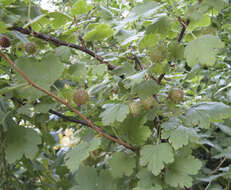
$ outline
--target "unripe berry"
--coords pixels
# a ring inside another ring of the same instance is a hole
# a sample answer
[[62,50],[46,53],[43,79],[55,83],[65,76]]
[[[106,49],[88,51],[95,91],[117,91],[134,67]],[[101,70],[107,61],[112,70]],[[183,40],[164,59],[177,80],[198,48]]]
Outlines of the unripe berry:
[[136,115],[140,113],[142,108],[142,106],[140,102],[134,101],[130,103],[129,106],[130,111],[134,118],[135,116],[136,118]]
[[36,51],[36,47],[35,43],[30,42],[26,44],[25,47],[25,51],[29,54],[34,54]]
[[157,63],[159,63],[166,59],[167,53],[166,47],[163,45],[157,45],[153,47],[150,53],[150,57],[152,62]]
[[174,102],[177,103],[181,103],[179,102],[183,101],[184,95],[184,93],[182,89],[178,88],[171,88],[168,93],[168,97]]
[[89,97],[88,93],[85,89],[81,88],[82,89],[79,89],[74,93],[73,100],[78,106],[85,104],[89,99]]
[[142,104],[146,110],[152,109],[154,106],[156,102],[154,98],[152,96],[150,97],[149,97],[142,101]]
[[6,48],[10,46],[11,44],[10,39],[6,36],[2,36],[0,39],[0,46],[4,48]]

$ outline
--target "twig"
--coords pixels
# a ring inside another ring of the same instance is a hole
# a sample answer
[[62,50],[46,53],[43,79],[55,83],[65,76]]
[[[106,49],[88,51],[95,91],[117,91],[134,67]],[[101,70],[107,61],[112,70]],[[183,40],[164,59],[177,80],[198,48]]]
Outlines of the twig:
[[86,45],[84,39],[82,37],[80,31],[78,37],[81,43],[83,48],[86,48]]
[[[130,47],[131,49],[133,53],[132,52],[132,57],[129,57],[135,61],[135,68],[138,72],[141,68],[141,70],[144,70],[144,68],[141,62],[135,52],[134,48],[131,46]],[[137,66],[139,66],[140,69],[139,70]]]
[[103,57],[96,54],[96,53],[89,49],[85,47],[77,45],[78,44],[70,43],[66,42],[58,39],[52,36],[38,32],[33,31],[33,30],[20,27],[16,25],[13,26],[8,28],[8,30],[14,30],[19,32],[23,34],[29,35],[33,35],[33,36],[42,40],[44,40],[52,43],[57,46],[65,46],[79,50],[86,53],[91,56],[95,58],[100,62],[107,65],[109,70],[112,70],[116,67],[110,63],[106,61],[105,61]]
[[135,53],[134,55],[133,53],[133,58],[136,64],[139,66],[141,70],[144,70],[144,68],[141,62]]
[[3,190],[7,190],[9,189],[8,182],[8,172],[6,159],[5,150],[5,138],[4,134],[3,127],[4,126],[0,125],[0,149],[1,159],[0,157],[2,168],[2,172],[4,179]]
[[218,165],[210,174],[211,175],[212,175],[218,171],[218,170],[226,160],[228,158],[224,157]]
[[160,75],[157,80],[157,84],[160,84],[165,75],[165,73],[164,73]]
[[0,56],[1,56],[17,71],[28,83],[30,85],[46,94],[62,104],[63,104],[86,122],[86,124],[98,133],[108,139],[112,141],[122,145],[138,154],[138,149],[135,147],[125,142],[107,134],[101,129],[96,126],[86,117],[76,109],[74,108],[69,104],[65,100],[61,99],[54,94],[41,87],[34,82],[29,78],[27,76],[20,68],[16,66],[12,60],[0,50]]
[[[85,42],[84,41],[82,37],[81,38],[81,33],[78,31],[79,34],[78,37],[81,43],[83,48],[86,48]],[[74,17],[74,23],[76,27],[78,26],[77,19],[77,18],[74,14],[73,19]],[[69,0],[70,8],[72,8],[72,2]]]
[[[182,24],[182,29],[178,37],[178,40],[176,41],[180,42],[182,40],[186,30],[190,22],[190,21],[188,18],[186,21],[182,21],[184,20],[180,18],[182,17],[178,17],[179,22]],[[157,80],[157,83],[160,84],[165,75],[165,73],[164,73],[160,75]],[[168,63],[171,64],[171,62]]]
[[67,121],[73,122],[84,125],[85,126],[89,126],[84,120],[80,120],[76,119],[73,117],[69,116],[65,116],[65,115],[54,110],[50,109],[48,112],[52,114],[54,114],[60,117],[61,118],[62,118]]
[[186,22],[182,22],[184,23],[183,25],[181,21],[182,27],[182,29],[180,33],[177,41],[180,42],[182,40],[186,30],[190,22],[189,18],[188,20],[187,18]]

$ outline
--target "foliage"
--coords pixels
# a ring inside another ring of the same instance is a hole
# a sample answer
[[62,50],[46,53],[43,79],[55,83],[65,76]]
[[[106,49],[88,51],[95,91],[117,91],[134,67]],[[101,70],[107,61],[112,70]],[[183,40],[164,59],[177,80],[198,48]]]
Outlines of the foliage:
[[[7,190],[15,189],[86,190],[196,190],[230,189],[231,163],[231,89],[231,73],[230,69],[231,61],[231,0],[190,0],[186,1],[168,0],[69,0],[49,1],[52,9],[47,10],[36,0],[0,0],[0,38],[2,43],[0,50],[0,189]],[[33,44],[33,51],[28,51],[27,44]],[[178,94],[173,94],[171,89],[177,89]],[[79,96],[78,89],[85,90]],[[84,100],[79,101],[84,94]]]

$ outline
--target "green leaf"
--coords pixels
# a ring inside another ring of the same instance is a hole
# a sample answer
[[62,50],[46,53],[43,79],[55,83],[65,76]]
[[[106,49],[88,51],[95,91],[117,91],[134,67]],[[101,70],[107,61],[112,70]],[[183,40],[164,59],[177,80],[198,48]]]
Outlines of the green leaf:
[[162,124],[162,130],[161,137],[164,139],[169,139],[170,144],[171,143],[175,150],[176,150],[184,146],[189,144],[189,142],[198,142],[198,136],[195,129],[191,128],[186,128],[188,127],[183,126],[179,120],[174,118],[171,118],[170,120]]
[[109,125],[115,122],[115,121],[122,122],[126,118],[130,111],[128,105],[120,104],[106,104],[102,107],[106,110],[100,114],[100,116],[104,125]]
[[204,35],[190,42],[185,49],[185,57],[189,66],[191,66],[191,67],[199,63],[203,65],[211,66],[215,64],[216,58],[216,49],[219,49],[224,47],[224,43],[219,40],[216,36],[210,35]]
[[161,74],[168,72],[170,65],[167,63],[163,63],[164,62],[160,63],[156,63],[151,66],[149,70],[149,73],[153,74],[152,73],[160,75]]
[[113,74],[118,75],[119,75],[119,76],[124,74],[125,75],[131,75],[135,73],[136,72],[133,65],[129,63],[122,63],[121,65],[116,67],[112,72]]
[[145,75],[147,71],[148,70],[143,70],[145,71],[142,71],[138,73],[128,76],[124,81],[125,85],[126,88],[130,88],[136,86],[134,85],[141,83],[144,79]]
[[172,19],[171,19],[167,16],[162,16],[160,17],[155,19],[153,23],[152,24],[147,26],[146,32],[147,34],[154,33],[166,34],[171,28],[172,23]]
[[7,149],[6,147],[7,161],[10,163],[12,163],[16,161],[17,160],[21,159],[24,154],[27,158],[28,158],[32,159],[35,155],[38,150],[38,149],[37,145],[41,143],[41,139],[37,132],[33,129],[29,128],[25,128],[21,126],[16,126],[16,124],[15,124],[8,127],[7,135],[6,140],[7,138]]
[[108,20],[112,20],[114,15],[109,9],[103,6],[98,6],[97,8],[99,12],[100,16],[102,16],[103,19]]
[[206,14],[207,15],[203,15],[205,16],[198,21],[191,21],[188,27],[188,29],[192,31],[197,28],[199,27],[203,27],[208,26],[211,24],[211,20],[210,15]]
[[[159,185],[154,185],[156,186],[149,187],[148,190],[162,190],[162,187]],[[146,190],[148,189],[138,186],[132,189],[133,190]]]
[[9,5],[15,3],[16,0],[1,0],[0,3],[0,5],[7,6],[5,5]]
[[230,126],[225,125],[220,123],[217,123],[216,126],[224,133],[230,136],[231,136],[231,130]]
[[209,9],[209,5],[207,5],[204,1],[201,3],[196,3],[190,7],[189,8],[187,12],[186,13],[186,17],[192,21],[196,21],[201,20],[208,11]]
[[106,24],[98,24],[94,29],[87,33],[86,34],[84,38],[85,41],[100,40],[104,40],[104,39],[112,36],[114,32],[114,30],[112,29],[110,25]]
[[139,180],[137,184],[137,187],[135,188],[132,189],[134,190],[162,190],[162,185],[160,179],[154,176],[153,175],[152,173],[146,170],[146,168],[142,168],[137,174],[137,177]]
[[85,167],[80,167],[79,171],[78,172],[76,178],[76,182],[77,180],[78,185],[72,188],[71,190],[95,190],[97,186],[97,172],[95,168]]
[[150,49],[157,43],[160,38],[158,34],[154,33],[149,33],[151,34],[145,34],[143,38],[141,40],[139,44],[139,48],[142,50],[146,48],[149,49]]
[[140,158],[140,163],[142,166],[146,166],[147,165],[148,170],[152,172],[155,176],[159,175],[162,169],[164,168],[165,164],[172,163],[174,160],[174,155],[171,146],[167,143],[160,143],[162,144],[152,145],[147,145],[143,146],[140,152],[141,157]]
[[100,174],[98,176],[96,168],[84,167],[80,167],[80,168],[78,171],[76,178],[78,185],[75,186],[70,189],[73,190],[112,190],[116,190],[118,189],[117,184],[117,180],[113,179],[108,170],[101,170]]
[[[130,127],[128,130],[128,135],[129,141],[133,143],[138,146],[143,145],[146,141],[152,134],[152,132],[149,128],[148,126],[137,125]],[[132,128],[133,127],[135,128]]]
[[101,64],[99,65],[93,66],[93,70],[92,71],[93,75],[94,75],[102,76],[107,70],[107,66],[105,64]]
[[175,159],[174,163],[169,166],[167,172],[166,171],[165,182],[168,184],[173,187],[183,188],[186,187],[188,188],[192,186],[192,177],[189,175],[193,175],[197,174],[197,173],[202,166],[202,163],[197,159],[196,159],[186,151],[187,152],[183,152],[186,150],[184,148],[182,151],[178,153]]
[[43,28],[41,26],[48,24],[52,25],[55,28],[57,28],[64,25],[68,22],[72,21],[72,17],[69,16],[60,12],[48,12],[50,13],[40,15],[36,17],[30,21],[26,24],[23,26],[26,27],[30,26],[35,30],[39,30]]
[[141,17],[146,17],[151,15],[160,9],[163,5],[160,4],[156,2],[152,1],[148,1],[148,2],[141,3],[139,4],[131,10],[127,17],[123,20],[122,20],[121,24],[124,25],[129,22],[132,22],[140,18]]
[[135,86],[134,87],[132,90],[133,93],[137,93],[139,97],[143,98],[144,99],[153,95],[154,94],[158,93],[161,88],[161,86],[157,84],[154,80],[147,80],[143,81],[139,84]]
[[214,156],[213,157],[213,158],[220,159],[226,157],[224,158],[231,159],[231,147],[226,147],[228,148],[223,149],[220,153]]
[[7,32],[7,28],[5,24],[2,22],[0,22],[0,33],[4,33]]
[[45,16],[50,18],[49,20],[49,24],[53,24],[51,25],[55,28],[57,28],[64,25],[68,22],[72,21],[72,17],[71,17],[60,12],[51,12],[49,13]]
[[88,142],[82,142],[79,144],[74,148],[67,153],[66,156],[67,161],[66,162],[67,167],[73,171],[79,168],[80,164],[89,156],[89,153],[99,148],[99,147],[101,143],[101,139],[96,137],[94,138]]
[[39,113],[48,113],[49,110],[55,107],[54,103],[45,102],[41,102],[37,104],[34,106],[34,112]]
[[219,102],[202,102],[204,103],[199,103],[195,105],[192,106],[186,113],[185,118],[186,118],[185,122],[189,127],[198,125],[202,128],[209,128],[211,122],[220,122],[224,119],[229,118],[231,115],[231,107]]
[[82,63],[78,63],[78,64],[71,65],[68,71],[73,77],[73,78],[78,80],[82,80],[82,78],[86,77],[88,70],[88,66],[87,68],[86,64]]
[[109,161],[109,165],[111,169],[110,171],[113,177],[117,178],[122,177],[124,176],[122,175],[129,176],[133,173],[133,171],[136,166],[136,160],[133,155],[131,158],[131,156],[123,152],[117,152],[112,154],[112,158]]
[[[43,57],[41,61],[40,62],[34,58],[30,57],[22,57],[16,60],[16,65],[33,81],[38,85],[43,88],[47,90],[49,90],[49,88],[61,75],[64,69],[64,65],[60,62],[58,58],[54,55],[50,53]],[[32,99],[38,98],[45,94],[42,92],[29,85],[25,87],[24,87],[16,91],[18,92],[20,96],[27,98]],[[16,79],[19,84],[25,83],[25,79],[18,73],[16,73]]]
[[[97,181],[98,183],[97,182],[97,186],[96,190],[118,190],[118,181],[111,176],[109,171],[107,170],[102,170],[100,173],[99,177]],[[94,188],[93,190],[95,190]]]
[[152,131],[150,130],[148,126],[144,126],[145,122],[146,124],[147,119],[145,116],[145,115],[140,114],[140,117],[139,115],[134,118],[131,114],[123,121],[123,122],[119,128],[118,130],[119,132],[119,136],[120,136],[125,139],[127,139],[128,142],[137,146],[140,146],[144,144],[148,138],[152,135]]
[[185,50],[184,46],[177,42],[171,42],[168,46],[168,59],[171,60],[179,60],[184,58],[184,50]]
[[73,6],[70,11],[72,15],[79,15],[88,13],[91,9],[92,11],[93,5],[87,5],[86,1],[82,0],[78,0],[74,5],[73,3]]
[[23,83],[21,84],[17,84],[13,86],[8,86],[0,89],[0,95],[4,94],[5,93],[13,91],[17,89],[23,88],[27,86],[27,83]]
[[32,111],[33,107],[33,105],[29,104],[28,104],[21,106],[17,111],[17,113],[21,114],[25,114],[26,115],[31,116]]
[[65,46],[60,46],[56,48],[55,51],[55,55],[60,58],[60,60],[64,61],[68,61],[71,56],[71,52],[70,48],[69,48]]
[[228,7],[228,2],[224,0],[206,0],[205,3],[206,4],[210,6],[210,7],[218,10],[219,11],[226,7],[227,5]]

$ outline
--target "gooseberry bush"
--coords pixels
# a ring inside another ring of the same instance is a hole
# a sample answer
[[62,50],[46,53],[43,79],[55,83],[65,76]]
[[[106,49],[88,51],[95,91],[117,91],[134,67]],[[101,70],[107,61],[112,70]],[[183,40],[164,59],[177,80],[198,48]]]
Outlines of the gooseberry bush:
[[231,190],[231,183],[231,42],[231,8],[229,0],[106,0],[58,0],[48,1],[52,7],[46,10],[39,0],[0,0],[0,161],[0,189],[5,190],[150,190]]

